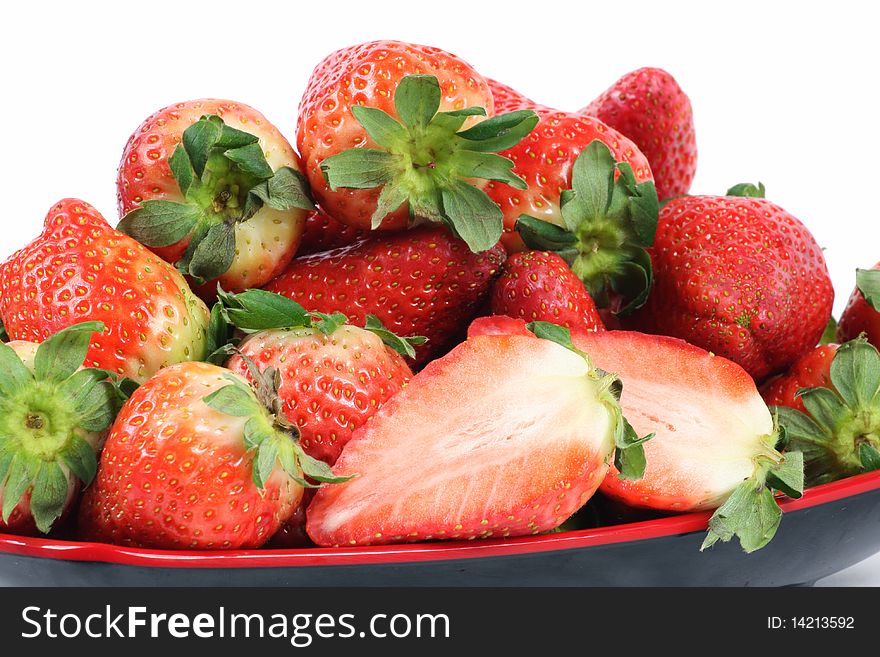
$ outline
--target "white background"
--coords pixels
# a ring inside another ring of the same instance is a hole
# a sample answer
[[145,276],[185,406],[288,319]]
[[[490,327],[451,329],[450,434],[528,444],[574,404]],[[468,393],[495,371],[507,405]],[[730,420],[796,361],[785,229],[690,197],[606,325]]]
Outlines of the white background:
[[[872,266],[880,257],[880,212],[875,199],[880,163],[877,92],[880,49],[876,33],[880,12],[872,2],[749,2],[726,3],[577,1],[493,2],[446,0],[437,3],[389,1],[264,2],[255,0],[193,2],[154,0],[147,2],[89,3],[16,2],[3,5],[0,44],[2,152],[0,166],[3,195],[0,252],[2,259],[38,234],[45,212],[58,199],[73,195],[94,204],[112,223],[116,223],[115,176],[120,154],[130,133],[149,113],[174,102],[209,96],[233,99],[255,106],[294,143],[298,101],[313,66],[333,49],[372,39],[393,38],[442,47],[465,58],[481,72],[509,84],[539,102],[571,111],[583,106],[625,72],[644,66],[659,66],[670,71],[693,100],[700,160],[693,193],[722,193],[734,182],[761,180],[768,186],[768,197],[805,222],[825,249],[837,296],[834,312],[839,313],[852,289],[854,268]],[[879,556],[826,582],[880,585]]]

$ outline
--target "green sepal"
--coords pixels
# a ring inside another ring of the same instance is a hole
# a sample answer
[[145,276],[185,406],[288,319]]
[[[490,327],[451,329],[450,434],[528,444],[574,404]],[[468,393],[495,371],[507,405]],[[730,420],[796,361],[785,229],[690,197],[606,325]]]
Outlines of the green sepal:
[[838,324],[834,317],[832,315],[827,323],[819,342],[820,345],[832,344],[837,342],[837,337],[836,339]]
[[568,328],[544,321],[534,321],[526,324],[526,328],[538,338],[545,339],[560,345],[582,356],[586,355],[574,345],[571,337],[571,333]]
[[382,110],[365,106],[356,105],[351,108],[352,113],[357,121],[362,125],[370,137],[379,145],[385,148],[391,148],[400,140],[406,138],[406,131],[394,118]]
[[3,494],[3,502],[1,511],[3,523],[8,523],[10,515],[21,500],[26,491],[32,484],[41,462],[38,458],[26,455],[22,453],[16,453],[9,463]]
[[308,210],[315,210],[315,206],[311,198],[307,181],[301,173],[289,167],[283,167],[278,169],[272,177],[251,189],[250,196],[258,198],[261,204],[276,210],[283,211],[297,208]]
[[340,188],[369,189],[389,183],[402,165],[400,157],[382,150],[365,148],[345,150],[322,161],[320,168],[330,188],[335,191]]
[[867,443],[862,443],[859,447],[859,458],[864,472],[874,471],[880,469],[880,452],[874,447]]
[[224,123],[220,117],[215,115],[205,115],[186,129],[182,136],[182,144],[197,178],[201,178],[203,174],[212,150],[220,140],[223,130]]
[[355,475],[345,476],[338,476],[334,475],[330,466],[326,463],[320,460],[313,458],[304,451],[299,444],[295,444],[295,449],[297,452],[298,461],[304,475],[315,481],[332,484],[343,483],[352,479]]
[[238,149],[249,145],[258,143],[258,138],[253,134],[233,128],[223,122],[220,138],[215,145],[216,148],[227,149]]
[[876,348],[864,339],[856,339],[841,345],[835,354],[830,366],[830,379],[837,392],[848,406],[855,408],[867,408],[874,402],[880,391],[880,354]]
[[[223,303],[219,301],[212,306],[206,333],[206,362],[218,365],[223,365],[229,353],[228,348],[235,345],[237,341],[232,334],[232,328],[226,317],[225,310]],[[218,285],[218,294],[224,294],[222,288]]]
[[799,451],[790,451],[785,453],[781,462],[770,467],[767,473],[766,482],[770,487],[783,493],[790,498],[797,499],[802,496],[804,488],[804,454]]
[[738,486],[727,500],[715,512],[709,520],[709,530],[700,550],[704,550],[719,541],[726,542],[737,536],[744,551],[750,553],[767,545],[775,535],[782,517],[782,512],[771,490],[751,477]]
[[30,510],[38,530],[44,534],[49,532],[53,524],[60,516],[64,510],[69,491],[69,482],[67,477],[59,464],[53,461],[43,461],[40,465],[34,478],[30,501]]
[[172,173],[180,189],[182,195],[186,197],[191,187],[195,181],[195,174],[188,156],[183,146],[179,144],[168,159],[168,163]]
[[240,170],[260,180],[266,180],[272,178],[274,174],[271,168],[268,164],[262,149],[257,142],[224,151],[223,155],[236,164]]
[[876,311],[880,312],[880,270],[874,269],[857,269],[856,278],[857,287],[868,304]]
[[448,224],[459,238],[466,242],[471,251],[478,252],[488,250],[498,243],[503,231],[503,214],[499,207],[484,192],[469,184],[459,180],[441,189],[444,214],[446,215]]
[[250,387],[234,379],[231,384],[222,387],[205,396],[202,401],[211,408],[231,416],[240,417],[250,417],[258,413],[258,402]]
[[647,463],[643,445],[656,435],[651,433],[643,437],[639,436],[625,417],[621,413],[615,429],[615,466],[619,473],[619,478],[625,480],[640,480],[644,475]]
[[629,261],[622,263],[618,274],[609,280],[609,284],[612,290],[623,298],[630,300],[625,304],[615,313],[619,316],[627,316],[645,304],[652,288],[653,282],[653,270],[650,256],[644,248],[634,247],[631,252]]
[[118,224],[117,229],[149,247],[165,247],[176,243],[188,236],[202,216],[202,212],[197,206],[163,200],[147,200],[142,203],[140,207],[126,214]]
[[34,376],[30,370],[23,364],[20,358],[13,349],[5,343],[0,343],[0,396],[7,397],[11,396],[18,390],[34,380]]
[[497,115],[485,120],[462,132],[456,133],[459,137],[470,142],[470,150],[486,153],[503,151],[514,147],[534,129],[540,119],[533,110],[518,110],[511,112]]
[[88,350],[90,341],[93,333],[102,333],[106,327],[101,321],[90,321],[72,325],[61,330],[51,336],[41,343],[36,352],[34,364],[34,377],[38,380],[60,382],[70,377],[84,363]]
[[221,288],[218,292],[218,298],[223,308],[223,315],[227,322],[246,332],[278,328],[288,328],[311,327],[312,323],[309,313],[297,302],[278,294],[258,289],[250,289],[237,294],[226,293]]
[[[371,217],[371,231],[379,228],[386,216],[398,210],[408,199],[408,195],[400,185],[392,182],[383,185],[376,204],[376,208]],[[432,216],[441,217],[439,210],[428,213],[423,213]]]
[[235,225],[225,222],[212,225],[201,240],[197,243],[187,267],[187,273],[195,279],[201,282],[216,279],[228,270],[235,258]]
[[425,344],[428,339],[424,336],[414,336],[400,337],[385,327],[379,318],[369,313],[366,317],[364,328],[378,336],[384,344],[403,356],[411,358],[415,358],[415,351],[414,347]]
[[512,160],[496,154],[461,150],[453,156],[454,165],[460,175],[466,178],[478,178],[500,182],[516,189],[525,190],[528,186],[524,180],[513,172],[515,164]]
[[58,458],[67,466],[75,477],[85,486],[91,485],[97,471],[97,456],[94,448],[80,436],[73,435],[58,454]]
[[330,314],[317,312],[310,313],[312,326],[318,330],[323,334],[328,336],[335,332],[340,327],[348,322],[348,318],[343,313],[335,312]]
[[763,183],[759,182],[757,186],[751,183],[740,183],[733,186],[728,189],[725,196],[741,197],[765,198],[765,187]]
[[578,254],[576,236],[564,228],[522,213],[518,218],[515,228],[529,249],[555,252],[563,258],[570,266]]
[[0,320],[0,342],[4,343],[8,341],[9,337],[2,322],[2,320]]
[[836,393],[829,389],[821,387],[802,389],[797,393],[811,417],[828,435],[832,435],[840,425],[847,413],[846,405]]
[[[408,75],[401,80],[394,94],[395,110],[403,125],[411,129],[424,130],[430,122],[439,109],[442,94],[438,80],[435,76],[427,75]],[[378,144],[384,143],[377,139]]]
[[109,380],[106,371],[92,368],[88,368],[77,371],[61,383],[59,393],[71,402],[77,414],[77,425],[89,432],[100,432],[107,428],[114,420],[121,405],[121,398],[113,381]]
[[252,479],[254,483],[258,488],[263,489],[274,469],[278,456],[278,443],[274,440],[263,440],[257,448],[254,457],[252,467]]

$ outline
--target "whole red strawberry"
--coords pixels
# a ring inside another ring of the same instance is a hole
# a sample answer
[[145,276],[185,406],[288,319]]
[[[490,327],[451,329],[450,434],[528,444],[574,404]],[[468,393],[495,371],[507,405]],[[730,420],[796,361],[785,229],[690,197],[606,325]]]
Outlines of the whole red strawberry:
[[649,161],[659,198],[666,199],[685,194],[689,191],[696,170],[697,151],[692,107],[688,97],[669,73],[659,68],[643,68],[627,73],[579,113],[597,118],[625,135],[634,142]]
[[262,285],[280,272],[296,252],[307,210],[312,208],[297,154],[279,131],[252,107],[228,100],[200,99],[167,106],[147,118],[128,139],[119,167],[117,185],[121,229],[199,282],[210,281],[200,291],[206,298],[214,296],[218,281],[225,290],[237,291]]
[[335,51],[316,66],[299,107],[297,142],[314,195],[320,206],[339,221],[360,228],[393,230],[428,222],[445,223],[476,252],[493,247],[501,232],[501,213],[479,188],[489,179],[524,189],[526,183],[510,172],[511,161],[494,154],[515,144],[533,128],[537,119],[531,110],[480,120],[493,114],[492,95],[485,79],[460,58],[436,48],[395,41],[373,41]]
[[320,487],[307,511],[307,533],[321,546],[379,544],[427,540],[499,537],[535,534],[558,527],[592,496],[613,460],[636,479],[644,469],[643,447],[620,413],[616,398],[617,377],[595,370],[581,352],[534,335],[481,335],[471,337],[425,368],[354,435],[333,469],[339,475],[360,474],[339,487]]
[[495,111],[497,113],[509,112],[524,109],[533,108],[538,105],[511,87],[507,85],[490,78],[486,78],[490,90],[492,94]]
[[559,255],[549,252],[528,251],[514,254],[508,258],[492,288],[490,306],[492,314],[520,318],[526,321],[545,321],[566,327],[585,331],[604,330],[604,326],[594,302],[580,280]]
[[375,317],[368,315],[364,328],[346,324],[347,318],[342,314],[309,313],[297,303],[285,297],[262,290],[251,290],[237,295],[221,293],[220,298],[228,321],[248,333],[225,366],[249,379],[253,379],[253,363],[260,371],[270,367],[278,374],[277,391],[282,411],[299,430],[302,447],[308,455],[333,465],[355,429],[363,425],[393,395],[406,385],[413,374],[402,356],[415,354],[411,343],[389,332]]
[[12,255],[0,268],[0,315],[11,339],[40,342],[61,329],[83,321],[102,321],[107,329],[102,333],[93,335],[85,366],[102,368],[137,381],[144,381],[160,368],[181,361],[202,359],[206,354],[208,311],[204,303],[193,295],[183,277],[172,267],[133,239],[113,229],[93,207],[77,199],[64,199],[51,208],[46,218],[42,235]]
[[362,230],[338,221],[323,211],[319,209],[308,214],[305,221],[302,237],[297,253],[299,256],[322,252],[351,244],[368,236],[370,231]]
[[801,389],[820,387],[831,388],[830,366],[838,348],[837,344],[820,345],[809,351],[795,361],[786,373],[769,379],[761,388],[762,397],[769,406],[786,406],[806,413],[803,401],[798,394]]
[[378,235],[343,248],[295,259],[285,271],[264,288],[295,300],[307,310],[325,313],[342,312],[355,324],[364,325],[368,314],[375,315],[388,329],[401,336],[425,336],[428,342],[416,350],[416,365],[424,364],[433,355],[439,353],[463,330],[487,295],[493,279],[506,257],[500,245],[481,253],[472,253],[463,241],[455,238],[444,227],[426,227],[390,235]]
[[648,332],[678,337],[741,364],[757,381],[783,371],[818,343],[829,320],[834,294],[822,250],[804,224],[781,208],[762,198],[727,196],[691,196],[672,199],[661,210],[655,244],[651,251],[656,280],[647,304],[634,319],[633,326]]
[[839,322],[837,336],[838,341],[843,342],[855,339],[864,333],[867,340],[876,346],[880,346],[880,263],[876,263],[872,270],[861,269],[857,271],[857,285],[850,297]]
[[[165,368],[137,389],[124,405],[112,427],[101,455],[97,477],[85,493],[79,515],[79,530],[86,538],[126,545],[173,549],[227,549],[259,547],[266,542],[293,512],[302,497],[305,475],[321,481],[335,481],[326,465],[305,455],[297,440],[295,429],[276,408],[272,387],[253,390],[241,376],[212,364],[192,362]],[[271,386],[272,372],[264,372],[260,382]]]

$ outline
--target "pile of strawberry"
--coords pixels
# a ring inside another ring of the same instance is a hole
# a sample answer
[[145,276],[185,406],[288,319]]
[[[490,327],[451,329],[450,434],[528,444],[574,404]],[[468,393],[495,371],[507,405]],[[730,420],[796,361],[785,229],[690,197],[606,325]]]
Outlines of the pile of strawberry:
[[234,101],[201,99],[169,106],[148,117],[126,143],[118,173],[119,222],[115,229],[87,202],[66,198],[49,209],[42,234],[0,266],[0,314],[9,340],[0,346],[0,530],[156,548],[195,549],[357,545],[514,536],[568,528],[591,499],[664,513],[714,509],[705,546],[736,537],[747,552],[766,545],[780,524],[779,494],[800,497],[803,488],[880,467],[880,270],[858,270],[856,289],[835,331],[831,318],[833,291],[821,249],[802,222],[764,197],[764,186],[738,184],[722,196],[689,195],[697,158],[691,103],[669,73],[651,67],[629,73],[581,111],[565,112],[537,104],[441,49],[383,40],[338,50],[316,66],[300,104],[295,149],[260,112]]

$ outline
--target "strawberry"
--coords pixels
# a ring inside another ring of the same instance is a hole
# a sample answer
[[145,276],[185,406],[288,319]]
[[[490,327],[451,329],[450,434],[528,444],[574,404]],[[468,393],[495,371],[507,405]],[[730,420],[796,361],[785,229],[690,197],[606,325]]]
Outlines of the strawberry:
[[252,290],[236,295],[220,293],[227,321],[250,334],[237,346],[237,352],[225,365],[233,371],[250,379],[248,357],[262,370],[269,366],[279,374],[277,389],[282,411],[299,430],[304,451],[311,456],[332,465],[355,430],[370,418],[385,402],[408,382],[413,375],[402,356],[415,354],[411,343],[420,344],[423,340],[403,340],[384,328],[374,316],[367,315],[364,329],[346,324],[347,318],[342,314],[307,313],[303,307],[288,298],[262,290]]
[[494,153],[512,146],[530,132],[538,120],[533,111],[525,110],[481,120],[493,112],[492,95],[485,79],[461,59],[440,49],[394,41],[373,41],[338,50],[319,63],[312,74],[300,104],[297,141],[313,192],[320,206],[339,221],[361,229],[396,230],[428,222],[445,223],[476,252],[492,248],[501,234],[501,213],[480,188],[488,180],[523,189],[526,184],[511,172],[511,161]]
[[432,362],[355,434],[332,470],[339,476],[360,475],[337,487],[320,487],[307,511],[307,532],[314,542],[322,546],[378,544],[427,540],[500,537],[539,533],[558,527],[593,495],[615,455],[618,463],[638,477],[643,466],[642,447],[620,414],[615,395],[617,378],[594,370],[580,353],[536,336],[485,335],[469,338],[440,359]]
[[567,261],[600,307],[612,305],[616,296],[624,299],[618,308],[625,314],[644,303],[651,281],[651,266],[645,248],[652,244],[659,208],[649,163],[632,141],[597,119],[558,111],[540,105],[526,104],[540,116],[539,124],[525,140],[501,153],[515,163],[513,171],[527,182],[528,188],[523,192],[490,182],[486,192],[501,208],[504,218],[503,243],[510,253],[526,248],[556,251]]
[[474,315],[480,303],[487,295],[493,279],[505,257],[500,245],[479,255],[471,252],[465,243],[453,237],[445,228],[426,226],[411,231],[375,237],[339,249],[294,259],[286,271],[264,288],[295,300],[308,310],[326,313],[343,312],[354,324],[363,325],[368,314],[373,314],[390,330],[401,336],[425,336],[428,343],[416,350],[415,365],[421,365],[445,348]]
[[508,112],[524,109],[533,109],[538,105],[511,87],[490,78],[486,78],[490,90],[492,95],[495,112],[499,113]]
[[864,333],[868,340],[876,346],[880,345],[880,263],[877,263],[872,270],[857,269],[857,286],[850,297],[844,311],[841,316],[838,328],[837,337],[838,341],[843,342],[857,338],[860,334]]
[[137,239],[200,284],[210,281],[199,290],[206,299],[213,296],[218,281],[227,290],[238,291],[264,284],[283,269],[296,252],[307,210],[313,209],[296,153],[281,133],[254,108],[228,100],[202,99],[169,105],[147,118],[129,138],[119,167],[117,185],[120,218],[119,229]]
[[761,394],[768,406],[785,406],[796,409],[802,412],[806,411],[799,393],[800,389],[818,387],[831,388],[830,366],[838,348],[838,344],[824,344],[816,347],[799,358],[789,369],[786,373],[769,379],[761,388]]
[[673,77],[663,69],[646,67],[631,72],[623,76],[579,113],[597,118],[630,138],[650,162],[659,199],[666,199],[686,194],[689,190],[696,171],[697,153],[693,114],[690,101]]
[[801,409],[778,405],[774,410],[789,442],[789,448],[801,450],[804,455],[808,485],[816,485],[864,472],[880,469],[880,354],[875,347],[862,337],[841,345],[831,359],[828,369],[828,381],[811,386],[807,383],[796,393]]
[[511,255],[502,267],[501,273],[492,286],[490,308],[492,314],[518,317],[528,321],[546,321],[572,329],[589,330],[604,330],[604,326],[593,301],[580,280],[559,255],[549,252],[527,251]]
[[79,531],[88,539],[134,546],[173,549],[221,549],[254,548],[263,545],[294,512],[303,494],[306,475],[318,481],[341,481],[330,474],[328,466],[305,455],[298,441],[297,432],[280,411],[273,384],[275,373],[270,370],[255,373],[259,386],[255,391],[241,376],[209,363],[189,362],[165,368],[137,389],[123,406],[107,437],[94,483],[86,490],[79,514]]
[[651,253],[656,279],[646,306],[633,319],[632,326],[646,332],[678,337],[739,363],[758,381],[784,370],[817,344],[828,322],[833,302],[833,290],[822,250],[806,227],[792,215],[763,197],[693,196],[672,199],[662,208],[656,238]]
[[323,211],[319,209],[308,214],[305,221],[302,237],[297,253],[299,256],[322,252],[351,244],[368,236],[370,231],[358,229],[338,221]]
[[117,390],[104,371],[80,367],[87,355],[91,333],[103,331],[104,327],[100,322],[84,322],[61,330],[40,344],[23,341],[0,344],[0,510],[0,530],[20,534],[48,533],[78,498],[81,485],[88,485],[94,476],[97,465],[96,452],[119,407]]
[[206,353],[208,311],[204,303],[192,294],[183,277],[172,267],[131,238],[113,229],[93,207],[77,199],[65,199],[53,206],[46,218],[42,235],[12,255],[0,268],[0,315],[10,337],[14,340],[41,342],[53,333],[83,320],[102,321],[107,329],[102,333],[93,335],[85,364],[142,382],[162,367],[182,361],[202,359]]

